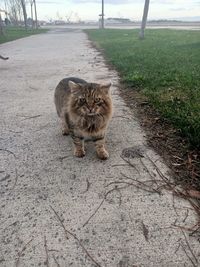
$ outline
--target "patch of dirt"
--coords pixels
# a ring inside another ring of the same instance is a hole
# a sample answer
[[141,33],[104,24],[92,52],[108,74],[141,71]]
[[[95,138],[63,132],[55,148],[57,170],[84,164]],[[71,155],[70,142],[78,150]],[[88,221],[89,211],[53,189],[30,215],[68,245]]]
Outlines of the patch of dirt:
[[170,122],[160,116],[160,115],[152,106],[148,101],[146,97],[140,93],[137,89],[131,88],[127,88],[122,85],[120,91],[120,95],[134,112],[138,118],[141,125],[145,130],[147,139],[148,145],[154,148],[159,155],[165,160],[167,165],[173,172],[177,183],[183,185],[186,190],[193,189],[200,191],[200,151],[190,149],[188,141],[180,136],[180,131],[174,128],[170,123]]

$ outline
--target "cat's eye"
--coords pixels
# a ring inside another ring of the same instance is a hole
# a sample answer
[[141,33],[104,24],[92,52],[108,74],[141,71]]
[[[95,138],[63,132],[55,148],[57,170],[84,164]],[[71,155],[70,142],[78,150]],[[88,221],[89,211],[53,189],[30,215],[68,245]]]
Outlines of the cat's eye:
[[82,104],[86,102],[86,99],[85,98],[80,98],[79,100],[81,104],[82,102]]
[[97,103],[101,102],[101,98],[95,98],[95,103]]

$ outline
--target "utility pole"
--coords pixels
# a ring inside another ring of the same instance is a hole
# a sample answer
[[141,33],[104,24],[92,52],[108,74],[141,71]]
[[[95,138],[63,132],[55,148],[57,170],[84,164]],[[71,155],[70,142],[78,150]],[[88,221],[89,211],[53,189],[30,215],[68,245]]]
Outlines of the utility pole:
[[102,28],[103,30],[104,28],[104,0],[102,0],[102,12],[101,17],[102,21],[101,19],[102,25],[101,24]]

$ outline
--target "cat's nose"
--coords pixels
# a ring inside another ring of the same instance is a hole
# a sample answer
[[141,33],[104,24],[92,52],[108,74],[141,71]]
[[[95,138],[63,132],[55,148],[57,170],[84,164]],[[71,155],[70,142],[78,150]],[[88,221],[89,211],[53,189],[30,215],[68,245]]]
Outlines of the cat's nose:
[[93,113],[94,112],[94,108],[89,108],[90,113]]

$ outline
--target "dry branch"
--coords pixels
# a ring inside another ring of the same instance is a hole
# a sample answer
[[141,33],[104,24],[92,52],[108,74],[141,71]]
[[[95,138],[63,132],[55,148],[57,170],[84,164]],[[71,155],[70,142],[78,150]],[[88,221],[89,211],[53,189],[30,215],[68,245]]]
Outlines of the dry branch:
[[54,254],[53,257],[53,258],[57,266],[58,267],[60,267],[60,265],[57,260]]
[[86,189],[82,192],[83,194],[86,193],[88,191],[91,183],[89,181],[87,177],[86,180],[86,184],[87,182]]
[[21,116],[25,118],[22,120],[32,119],[37,118],[42,116],[40,113],[39,115],[29,116]]
[[[101,267],[101,266],[90,254],[81,242],[77,237],[75,234],[70,231],[66,229],[60,217],[53,207],[51,206],[49,207],[52,209],[64,230],[65,232],[66,233],[70,235],[77,241],[80,246],[84,251],[86,254],[97,267]],[[67,238],[68,240],[68,237]]]
[[33,241],[33,238],[31,238],[24,246],[20,252],[18,252],[18,257],[16,261],[15,267],[18,267],[20,262],[20,259],[23,253],[27,248],[29,244]]
[[105,193],[104,197],[98,206],[92,214],[83,225],[84,228],[95,215],[103,204],[106,199],[106,198],[108,195],[109,194],[114,191],[117,190],[124,189],[125,187],[118,188],[116,185],[115,187],[110,190],[106,193]]
[[47,267],[51,266],[49,264],[49,259],[48,252],[47,243],[46,236],[44,236],[44,245],[46,257],[46,261],[45,262]]

